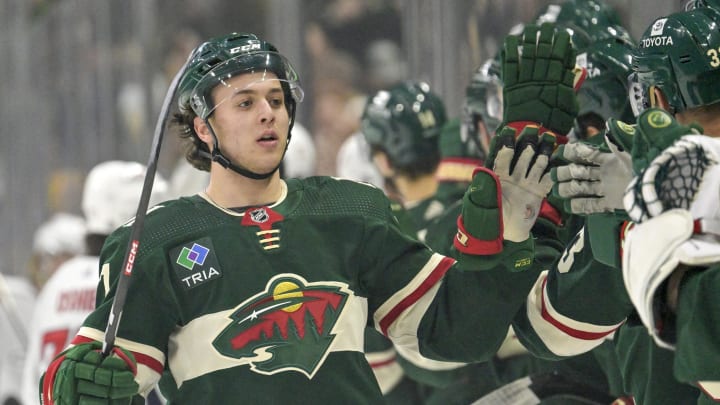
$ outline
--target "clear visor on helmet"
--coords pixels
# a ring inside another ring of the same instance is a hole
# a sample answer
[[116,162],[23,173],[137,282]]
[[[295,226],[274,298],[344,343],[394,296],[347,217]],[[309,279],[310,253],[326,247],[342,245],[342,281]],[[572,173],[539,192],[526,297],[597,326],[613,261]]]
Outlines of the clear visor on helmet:
[[487,112],[488,116],[497,120],[498,121],[502,121],[503,109],[503,105],[502,86],[498,79],[493,79],[488,82],[487,87],[487,94],[486,104]]
[[637,117],[645,110],[649,107],[649,97],[647,97],[646,91],[639,81],[639,77],[637,73],[633,72],[628,77],[628,96],[631,108],[634,116]]
[[[280,82],[284,96],[290,96],[297,104],[303,100],[304,94],[299,82],[299,77],[287,58],[276,52],[262,51],[260,52],[242,53],[215,66],[205,74],[192,91],[192,107],[196,114],[204,118],[208,116],[220,105],[238,96],[259,83],[272,80]],[[217,86],[223,86],[233,89],[229,96],[221,100],[212,101],[211,89]],[[230,79],[245,74],[255,74],[255,79],[248,83],[244,83],[242,88],[238,88],[232,84]]]

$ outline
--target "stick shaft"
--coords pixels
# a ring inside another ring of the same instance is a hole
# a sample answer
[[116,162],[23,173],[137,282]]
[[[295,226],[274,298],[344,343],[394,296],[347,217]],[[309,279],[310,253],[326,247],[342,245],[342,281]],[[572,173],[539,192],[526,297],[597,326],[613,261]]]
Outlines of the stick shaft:
[[176,94],[179,80],[185,72],[191,57],[177,73],[168,88],[156,125],[146,172],[135,219],[131,227],[131,231],[116,290],[109,316],[108,322],[105,332],[103,344],[103,355],[108,356],[115,344],[115,340],[123,312],[136,257],[139,250],[141,237],[157,168],[157,164],[165,131],[171,103]]

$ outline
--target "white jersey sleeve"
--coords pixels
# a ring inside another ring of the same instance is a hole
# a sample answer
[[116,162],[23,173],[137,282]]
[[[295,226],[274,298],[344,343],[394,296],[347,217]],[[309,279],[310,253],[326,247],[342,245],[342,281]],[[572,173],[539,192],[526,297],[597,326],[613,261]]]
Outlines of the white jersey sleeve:
[[28,404],[37,403],[39,379],[53,358],[65,348],[76,334],[86,317],[95,306],[95,296],[99,279],[98,272],[98,258],[93,256],[78,256],[64,263],[47,282],[39,294],[30,322],[28,338],[28,349],[23,371],[22,394],[23,402]]
[[26,336],[30,317],[32,313],[36,294],[35,289],[26,278],[14,276],[0,275],[1,290],[0,303],[0,343],[0,403],[3,404],[11,398],[19,399],[20,373],[25,358],[27,341]]

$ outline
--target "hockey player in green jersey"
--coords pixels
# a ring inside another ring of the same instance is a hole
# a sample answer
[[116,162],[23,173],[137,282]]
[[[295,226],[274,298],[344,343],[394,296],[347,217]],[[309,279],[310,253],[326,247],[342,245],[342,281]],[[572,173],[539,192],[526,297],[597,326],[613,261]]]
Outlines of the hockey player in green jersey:
[[361,131],[369,146],[373,162],[387,183],[393,184],[398,198],[415,227],[416,236],[420,241],[424,240],[428,224],[447,208],[443,202],[434,197],[439,184],[435,174],[440,160],[439,141],[441,130],[447,120],[445,105],[439,96],[432,91],[426,82],[416,81],[403,81],[387,89],[380,90],[368,98],[361,119]]
[[[676,379],[702,392],[696,396],[699,404],[717,403],[720,399],[720,376],[717,365],[720,360],[717,327],[717,306],[718,236],[720,232],[717,226],[718,182],[718,138],[720,134],[720,93],[717,51],[720,46],[720,34],[710,28],[720,23],[720,4],[716,1],[699,0],[690,3],[687,11],[656,20],[648,31],[637,57],[637,80],[639,84],[641,108],[658,107],[673,113],[674,119],[654,120],[652,126],[643,126],[639,134],[655,141],[644,156],[635,152],[636,138],[631,149],[636,177],[627,190],[623,204],[632,220],[639,223],[629,231],[623,245],[622,264],[625,286],[638,315],[635,323],[650,332],[654,345],[671,354],[673,375]],[[642,115],[662,117],[661,113],[650,109]],[[659,151],[674,141],[673,145],[661,153]]]
[[[436,163],[436,140],[439,129],[445,120],[444,104],[425,84],[406,81],[387,89],[382,89],[367,98],[361,119],[361,134],[368,147],[373,166],[383,178],[387,194],[390,190],[393,197],[391,208],[403,230],[412,237],[417,238],[421,225],[418,221],[422,216],[419,208],[409,209],[405,205],[409,198],[423,198],[434,191],[434,184],[430,182]],[[399,356],[391,341],[373,328],[367,328],[365,334],[366,355],[388,404],[412,404],[421,402],[420,395],[421,391],[416,382],[406,376],[398,360]],[[402,173],[412,173],[412,178]],[[426,185],[433,187],[428,192]]]
[[[718,300],[716,294],[720,269],[720,228],[718,224],[718,191],[720,187],[720,140],[702,135],[685,135],[655,158],[634,180],[626,195],[625,202],[637,224],[629,231],[624,245],[623,274],[627,291],[638,313],[638,317],[658,346],[675,352],[672,368],[677,379],[701,389],[703,394],[697,403],[716,403],[720,398],[720,373],[716,365],[720,362],[720,349],[718,345]],[[717,131],[718,119],[714,117],[713,123]]]
[[[424,240],[427,224],[445,209],[443,202],[433,198],[438,186],[435,174],[440,158],[438,140],[442,128],[446,122],[445,104],[426,82],[408,80],[396,84],[386,89],[379,90],[368,98],[361,119],[361,133],[369,146],[372,160],[387,184],[392,184],[399,199],[391,207],[402,226],[402,214],[408,219],[408,226],[403,228],[412,237]],[[377,362],[370,361],[387,401],[394,404],[412,404],[420,402],[419,396],[425,391],[417,382],[407,377],[403,369],[413,366],[409,364],[401,368],[402,357],[394,348],[392,342],[371,327],[364,333],[368,359],[380,357],[385,359],[381,369]],[[454,362],[432,362],[424,361],[442,369],[458,367]],[[397,386],[390,390],[390,383]]]
[[[401,232],[382,191],[369,185],[325,177],[282,180],[278,173],[302,91],[295,70],[274,46],[252,34],[235,33],[206,41],[193,52],[178,87],[180,112],[176,117],[183,137],[189,141],[188,160],[199,169],[210,171],[210,183],[203,193],[166,202],[149,210],[139,251],[135,252],[133,276],[112,353],[104,358],[100,349],[128,243],[130,227],[125,225],[109,236],[102,252],[97,307],[87,318],[71,346],[52,362],[40,383],[43,404],[103,403],[133,403],[158,381],[169,404],[226,403],[380,403],[383,397],[364,355],[363,332],[368,325],[378,329],[408,356],[444,361],[485,361],[495,353],[535,277],[525,271],[533,262],[533,240],[530,233],[542,198],[552,185],[546,172],[550,142],[528,130],[517,144],[511,136],[496,151],[494,170],[479,169],[466,193],[462,219],[463,253],[458,261],[436,253]],[[561,63],[541,86],[516,83],[518,91],[551,91],[565,85],[573,64]],[[528,53],[551,45],[560,56],[570,43],[565,37],[555,42],[545,30],[539,41],[522,44]],[[545,100],[543,113],[567,115],[555,100]]]
[[[552,376],[551,380],[543,379],[548,387],[562,380],[562,384],[549,390],[541,386],[539,390],[547,393],[543,403],[568,403],[572,401],[587,401],[591,399],[610,399],[610,393],[622,394],[622,387],[609,387],[604,368],[613,369],[612,364],[606,367],[599,365],[594,353],[560,361],[549,361],[533,358],[517,341],[511,332],[508,344],[514,342],[515,350],[507,350],[512,344],[501,349],[493,363],[493,369],[485,379],[497,384],[504,384],[530,373],[544,373],[543,376]],[[606,116],[608,110],[620,109],[617,103],[609,104],[609,100],[616,90],[615,81],[620,88],[620,97],[626,92],[625,76],[608,67],[608,60],[629,70],[629,57],[631,48],[620,41],[606,39],[589,46],[597,52],[592,55],[582,52],[577,59],[578,64],[584,68],[593,67],[592,77],[588,77],[578,91],[581,101],[579,107],[583,117],[582,126],[575,124],[576,132],[584,135],[597,115]],[[536,239],[536,261],[538,272],[552,265],[553,261],[561,255],[563,247],[577,230],[574,225],[583,219],[561,212],[557,207],[562,207],[562,202],[556,199],[552,204],[543,202],[543,208],[532,232]],[[447,253],[447,243],[443,241],[442,234],[453,231],[447,227],[448,219],[441,217],[428,232],[427,242],[432,248]],[[479,99],[467,101],[468,109],[478,117],[486,106],[483,93],[473,91],[488,79],[473,76],[473,82],[468,86],[467,97]],[[487,392],[488,385],[492,388],[492,384],[470,386],[461,383],[453,385],[449,394],[459,399],[461,393],[477,395],[474,399]],[[473,365],[462,371],[479,375],[484,365]],[[562,133],[571,130],[569,125]],[[628,113],[630,107],[625,103]],[[584,394],[585,398],[578,397]]]
[[[528,315],[533,332],[524,335],[536,349],[566,356],[585,351],[608,338],[613,339],[622,369],[626,390],[632,394],[636,403],[691,403],[709,400],[697,388],[714,398],[712,381],[718,376],[688,372],[689,356],[668,350],[652,341],[640,320],[625,289],[627,283],[619,269],[621,258],[626,259],[627,247],[622,241],[629,228],[626,209],[621,198],[633,172],[640,173],[657,154],[680,136],[698,132],[693,123],[703,125],[706,134],[717,134],[718,76],[711,59],[720,42],[717,32],[709,28],[717,25],[720,13],[698,0],[690,10],[658,19],[647,28],[633,59],[636,84],[633,100],[639,101],[637,125],[629,125],[617,120],[609,120],[607,145],[612,151],[580,145],[565,148],[560,154],[572,162],[566,169],[553,169],[558,182],[557,192],[568,199],[568,209],[590,215],[585,229],[567,249],[556,270],[538,284],[528,300]],[[657,263],[652,255],[636,253],[630,256]],[[695,327],[703,328],[707,318],[700,316],[693,319]],[[634,265],[625,270],[632,275],[634,267],[640,271],[652,266]],[[707,342],[707,334],[698,334],[696,343]],[[707,353],[694,352],[694,362]],[[599,284],[603,286],[603,295],[595,296]],[[683,371],[673,370],[673,365],[683,364]],[[708,350],[708,345],[698,345],[697,349]]]

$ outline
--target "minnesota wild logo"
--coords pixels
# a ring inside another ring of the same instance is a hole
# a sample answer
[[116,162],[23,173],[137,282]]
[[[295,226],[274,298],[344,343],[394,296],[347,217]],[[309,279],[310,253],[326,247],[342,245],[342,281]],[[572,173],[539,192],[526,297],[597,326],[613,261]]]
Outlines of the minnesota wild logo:
[[263,374],[274,374],[285,371],[298,371],[311,378],[320,367],[328,354],[328,350],[335,337],[331,332],[347,300],[348,294],[341,287],[320,283],[308,283],[301,276],[285,274],[274,278],[268,282],[266,290],[258,294],[241,304],[231,315],[232,322],[214,339],[213,346],[223,355],[238,359],[248,359],[253,371]]

